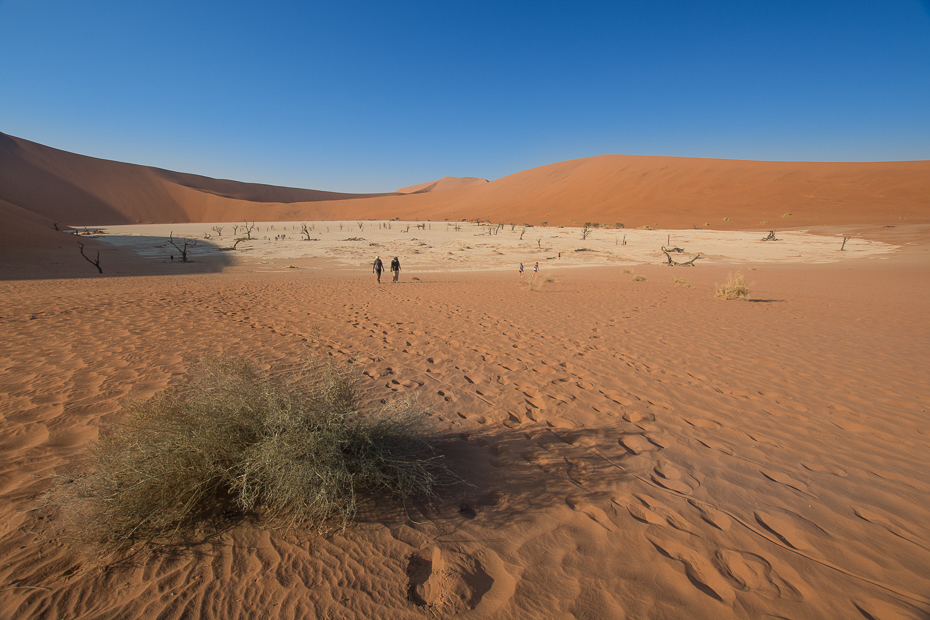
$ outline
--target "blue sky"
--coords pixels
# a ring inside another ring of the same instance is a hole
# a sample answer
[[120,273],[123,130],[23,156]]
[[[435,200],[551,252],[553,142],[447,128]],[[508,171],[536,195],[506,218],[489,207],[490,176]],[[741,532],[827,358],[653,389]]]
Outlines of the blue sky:
[[0,0],[0,131],[73,152],[223,178],[336,191],[388,191],[448,175],[496,178],[548,163],[608,153],[773,160],[861,161],[930,159],[930,0],[742,1],[523,2],[454,0],[395,2],[265,2]]

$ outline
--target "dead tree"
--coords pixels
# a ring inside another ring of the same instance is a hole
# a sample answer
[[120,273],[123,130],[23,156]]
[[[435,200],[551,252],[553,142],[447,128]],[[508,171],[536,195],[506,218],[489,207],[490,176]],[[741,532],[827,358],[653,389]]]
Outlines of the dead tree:
[[53,226],[55,230],[60,232],[59,223],[60,222],[53,222]]
[[301,223],[300,225],[301,229],[301,234],[306,236],[306,240],[309,241],[310,239],[310,233],[308,227],[305,223]]
[[216,225],[211,228],[216,233],[219,238],[220,236],[221,238],[224,227],[222,226]]
[[582,237],[583,241],[586,240],[587,236],[590,234],[591,230],[591,223],[589,222],[585,222],[582,228]]
[[524,225],[523,229],[521,231],[519,239],[522,240],[524,235],[528,228],[528,227]]
[[845,237],[844,235],[843,242],[843,243],[840,251],[844,251],[846,242],[851,238],[849,237]]
[[771,230],[767,236],[763,238],[762,237],[762,241],[778,241],[780,240],[776,238],[774,230]]
[[252,230],[255,230],[255,226],[254,222],[251,224],[245,223],[244,222],[243,227],[245,230],[247,238],[247,240],[251,240],[251,234]]
[[662,245],[661,250],[665,255],[667,259],[667,266],[694,266],[695,261],[704,257],[699,253],[690,260],[682,262],[678,262],[672,259],[671,253],[682,253],[685,251],[681,248],[667,248]]
[[357,224],[361,232],[362,231],[364,230],[364,223],[360,221],[357,221]]
[[188,248],[197,246],[196,240],[184,238],[181,246],[179,246],[173,239],[173,232],[169,232],[169,243],[179,251],[183,262],[185,263],[190,262],[188,258]]
[[98,249],[96,257],[94,261],[84,254],[84,244],[79,242],[78,243],[81,255],[89,262],[95,266],[99,274],[101,274],[104,272],[100,266],[100,254]]

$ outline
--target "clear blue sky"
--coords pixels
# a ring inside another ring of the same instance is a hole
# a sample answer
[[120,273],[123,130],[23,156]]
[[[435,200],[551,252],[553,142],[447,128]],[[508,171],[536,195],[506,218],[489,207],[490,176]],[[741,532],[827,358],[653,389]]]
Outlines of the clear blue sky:
[[0,0],[0,131],[73,152],[223,178],[338,191],[388,191],[448,175],[496,178],[548,163],[608,153],[775,160],[838,160],[849,161],[930,159],[930,0],[793,0],[583,2],[435,0],[390,2],[338,1],[201,2],[196,0]]

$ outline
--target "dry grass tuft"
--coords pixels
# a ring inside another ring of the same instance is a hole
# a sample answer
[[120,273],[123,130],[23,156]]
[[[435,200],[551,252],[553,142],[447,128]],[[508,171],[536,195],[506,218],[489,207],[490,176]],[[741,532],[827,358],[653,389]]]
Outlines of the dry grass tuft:
[[638,274],[639,275],[635,275],[632,279],[632,281],[637,282],[646,280],[646,277]]
[[729,300],[740,299],[745,300],[749,299],[749,286],[745,283],[743,275],[741,271],[737,271],[736,274],[728,273],[727,281],[724,285],[715,284],[715,297]]
[[295,376],[280,381],[255,371],[239,358],[211,358],[201,363],[180,388],[163,392],[148,400],[125,405],[126,421],[101,438],[91,451],[89,472],[70,481],[59,495],[62,507],[71,514],[83,542],[100,541],[108,552],[138,543],[179,541],[219,515],[256,515],[273,527],[314,528],[322,532],[333,527],[346,527],[355,517],[360,492],[403,498],[434,498],[437,485],[458,480],[435,453],[425,413],[412,398],[391,403],[374,412],[360,412],[353,372],[330,362],[313,362]]

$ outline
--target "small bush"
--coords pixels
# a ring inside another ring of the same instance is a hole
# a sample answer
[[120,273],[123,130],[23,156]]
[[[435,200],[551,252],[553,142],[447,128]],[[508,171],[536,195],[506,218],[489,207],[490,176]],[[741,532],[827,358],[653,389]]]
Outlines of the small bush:
[[634,282],[645,281],[647,277],[637,274],[639,275],[635,275],[632,279]]
[[389,403],[374,413],[360,411],[352,372],[333,363],[316,362],[289,379],[277,380],[256,372],[242,359],[211,358],[201,363],[180,388],[163,392],[148,400],[124,405],[128,419],[100,439],[90,452],[90,472],[73,480],[62,503],[80,513],[76,520],[82,538],[101,541],[110,552],[134,541],[172,541],[220,514],[257,514],[274,527],[310,527],[322,532],[335,525],[344,528],[356,515],[359,491],[401,498],[434,498],[436,485],[456,479],[433,452],[433,436],[427,431],[426,414],[412,399]]
[[728,300],[741,299],[745,300],[749,298],[749,287],[745,283],[743,275],[740,270],[736,274],[728,273],[727,281],[724,285],[715,284],[715,297]]

